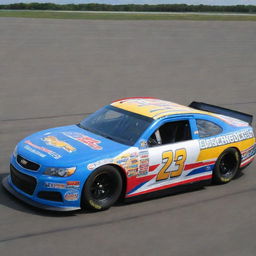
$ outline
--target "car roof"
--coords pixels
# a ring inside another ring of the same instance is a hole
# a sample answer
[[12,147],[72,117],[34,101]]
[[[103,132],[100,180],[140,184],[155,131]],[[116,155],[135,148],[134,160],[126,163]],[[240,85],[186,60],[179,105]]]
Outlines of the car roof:
[[157,98],[141,97],[135,97],[131,98],[126,98],[118,100],[112,103],[111,105],[115,107],[129,111],[135,113],[155,119],[158,119],[165,116],[170,116],[180,114],[202,114],[211,115],[211,113],[194,109],[189,107],[172,102],[158,99]]

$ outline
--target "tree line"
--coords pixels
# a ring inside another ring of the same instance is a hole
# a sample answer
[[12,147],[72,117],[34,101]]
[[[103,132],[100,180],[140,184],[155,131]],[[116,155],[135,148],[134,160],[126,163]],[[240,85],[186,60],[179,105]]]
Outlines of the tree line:
[[0,5],[0,9],[5,10],[56,10],[79,11],[121,11],[152,12],[224,12],[247,13],[256,13],[256,5],[242,5],[224,6],[198,5],[176,4],[167,4],[149,5],[145,4],[141,5],[137,4],[115,5],[101,4],[92,3],[88,4],[65,4],[43,3],[35,3],[20,3]]

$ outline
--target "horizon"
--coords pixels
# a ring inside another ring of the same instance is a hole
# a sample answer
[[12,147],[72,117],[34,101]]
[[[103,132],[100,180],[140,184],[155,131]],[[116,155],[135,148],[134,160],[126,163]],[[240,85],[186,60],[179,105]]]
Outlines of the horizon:
[[90,0],[36,0],[2,0],[0,4],[28,3],[36,2],[41,3],[45,3],[66,4],[86,4],[90,3],[109,4],[115,5],[126,4],[147,4],[151,5],[162,4],[180,4],[197,5],[201,4],[208,5],[256,5],[256,0],[100,0],[96,1]]

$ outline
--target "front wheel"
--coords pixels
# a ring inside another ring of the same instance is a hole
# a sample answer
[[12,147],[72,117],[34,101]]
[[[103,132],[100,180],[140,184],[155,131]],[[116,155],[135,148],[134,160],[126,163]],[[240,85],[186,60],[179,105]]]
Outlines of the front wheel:
[[122,190],[122,178],[118,170],[112,166],[101,166],[90,175],[85,184],[83,189],[82,202],[83,206],[87,209],[99,211],[105,210],[111,207],[119,198],[121,194]]
[[221,154],[216,162],[213,173],[213,182],[216,184],[222,184],[230,182],[237,174],[239,170],[240,164],[240,156],[238,151],[234,148],[230,148],[226,150]]

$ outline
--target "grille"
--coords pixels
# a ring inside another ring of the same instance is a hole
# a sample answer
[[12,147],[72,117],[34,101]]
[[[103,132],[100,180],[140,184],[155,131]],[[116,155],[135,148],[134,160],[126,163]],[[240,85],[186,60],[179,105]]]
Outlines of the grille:
[[61,194],[62,193],[50,191],[41,191],[38,193],[38,197],[46,200],[54,201],[59,202],[63,202],[63,200]]
[[40,165],[31,161],[28,160],[19,155],[17,155],[17,162],[24,168],[25,168],[29,170],[36,171],[39,169]]
[[10,171],[12,182],[15,186],[26,193],[30,195],[32,195],[36,187],[37,183],[36,179],[35,178],[25,174],[21,173],[12,165],[10,165]]

